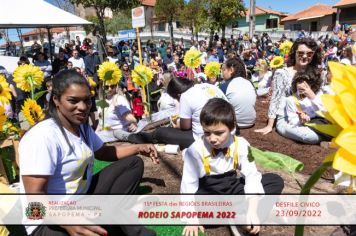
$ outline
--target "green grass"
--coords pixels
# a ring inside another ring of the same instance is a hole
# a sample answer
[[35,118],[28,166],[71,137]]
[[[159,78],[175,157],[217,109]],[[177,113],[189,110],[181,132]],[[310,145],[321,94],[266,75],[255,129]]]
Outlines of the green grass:
[[[184,226],[148,226],[146,227],[153,230],[156,232],[157,236],[168,236],[166,235],[173,236],[180,236],[182,233]],[[100,171],[104,168],[111,164],[111,162],[107,162],[103,161],[95,160],[93,170],[94,174],[95,174]],[[147,194],[151,193],[151,189],[146,186],[141,185],[138,190],[140,194]],[[200,232],[199,236],[205,235],[204,234]]]

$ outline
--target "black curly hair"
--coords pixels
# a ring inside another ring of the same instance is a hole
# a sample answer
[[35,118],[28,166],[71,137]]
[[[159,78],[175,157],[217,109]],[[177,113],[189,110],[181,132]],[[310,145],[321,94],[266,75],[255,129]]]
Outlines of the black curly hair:
[[315,40],[310,38],[298,38],[293,44],[288,56],[287,66],[290,67],[290,66],[294,66],[296,63],[296,53],[299,46],[299,45],[303,45],[303,44],[312,50],[314,53],[312,60],[309,65],[314,67],[315,68],[322,64],[322,50],[317,44]]
[[238,57],[230,57],[232,58],[228,58],[225,63],[224,63],[227,68],[232,68],[234,69],[232,75],[231,73],[231,78],[240,77],[247,79],[247,74],[244,62]]
[[321,77],[321,74],[319,70],[315,70],[315,68],[311,66],[308,66],[304,72],[297,72],[294,77],[293,80],[291,88],[293,93],[296,93],[297,91],[297,84],[301,83],[305,81],[311,88],[314,93],[316,94],[321,88],[323,81]]

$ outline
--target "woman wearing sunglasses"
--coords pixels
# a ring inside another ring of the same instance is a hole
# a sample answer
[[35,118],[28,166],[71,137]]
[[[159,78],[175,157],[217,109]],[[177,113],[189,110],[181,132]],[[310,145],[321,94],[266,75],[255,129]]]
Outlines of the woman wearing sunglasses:
[[294,76],[297,72],[301,72],[305,71],[308,66],[313,67],[317,71],[322,62],[322,58],[321,49],[313,39],[307,38],[300,38],[295,41],[291,49],[289,54],[286,68],[277,69],[273,75],[272,84],[272,95],[268,111],[268,124],[263,128],[255,130],[255,132],[262,133],[263,135],[267,134],[271,132],[277,116],[279,116],[279,118],[283,118],[284,114],[284,101],[286,97],[291,95],[291,88],[292,80]]

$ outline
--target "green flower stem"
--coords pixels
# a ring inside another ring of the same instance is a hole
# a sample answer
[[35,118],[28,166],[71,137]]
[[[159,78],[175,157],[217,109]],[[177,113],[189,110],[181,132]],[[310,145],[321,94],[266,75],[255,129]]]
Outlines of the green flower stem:
[[[105,126],[104,115],[105,117],[104,113],[105,115],[105,107],[103,107],[102,110],[102,130],[104,130]],[[103,94],[103,100],[104,102],[106,98],[105,89],[105,80],[103,80],[102,92]]]
[[31,75],[30,77],[29,75],[28,80],[30,84],[31,90],[31,98],[34,99],[34,88],[33,79]]

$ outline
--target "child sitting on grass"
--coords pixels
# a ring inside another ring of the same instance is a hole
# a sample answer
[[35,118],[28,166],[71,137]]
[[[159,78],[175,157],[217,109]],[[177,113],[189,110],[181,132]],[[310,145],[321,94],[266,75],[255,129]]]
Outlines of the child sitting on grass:
[[[233,107],[228,102],[223,99],[217,98],[212,98],[203,108],[200,115],[200,121],[204,131],[204,134],[201,139],[197,139],[186,151],[183,156],[184,163],[182,180],[181,185],[181,194],[188,194],[262,194],[267,193],[280,194],[284,186],[282,178],[275,174],[262,174],[256,169],[255,162],[248,160],[248,150],[249,144],[244,138],[233,135],[232,132],[235,128],[236,120]],[[203,226],[186,226],[183,231],[183,235],[197,235],[199,230],[204,230]],[[256,222],[256,216],[257,204],[250,204],[253,209],[251,215],[247,214],[247,220],[252,223]],[[255,226],[249,229],[249,233],[256,234],[260,231],[260,226]],[[239,179],[236,170],[240,170],[242,177]],[[256,198],[252,197],[248,199],[250,203],[254,202]]]
[[292,88],[293,95],[286,99],[285,116],[283,119],[277,121],[277,129],[278,133],[287,138],[300,142],[308,144],[318,144],[322,141],[326,141],[328,139],[311,128],[304,125],[307,123],[319,123],[323,121],[323,119],[319,117],[316,112],[324,109],[321,100],[322,91],[321,90],[322,80],[317,72],[311,68],[309,68],[304,72],[300,72],[295,74],[292,84]]

